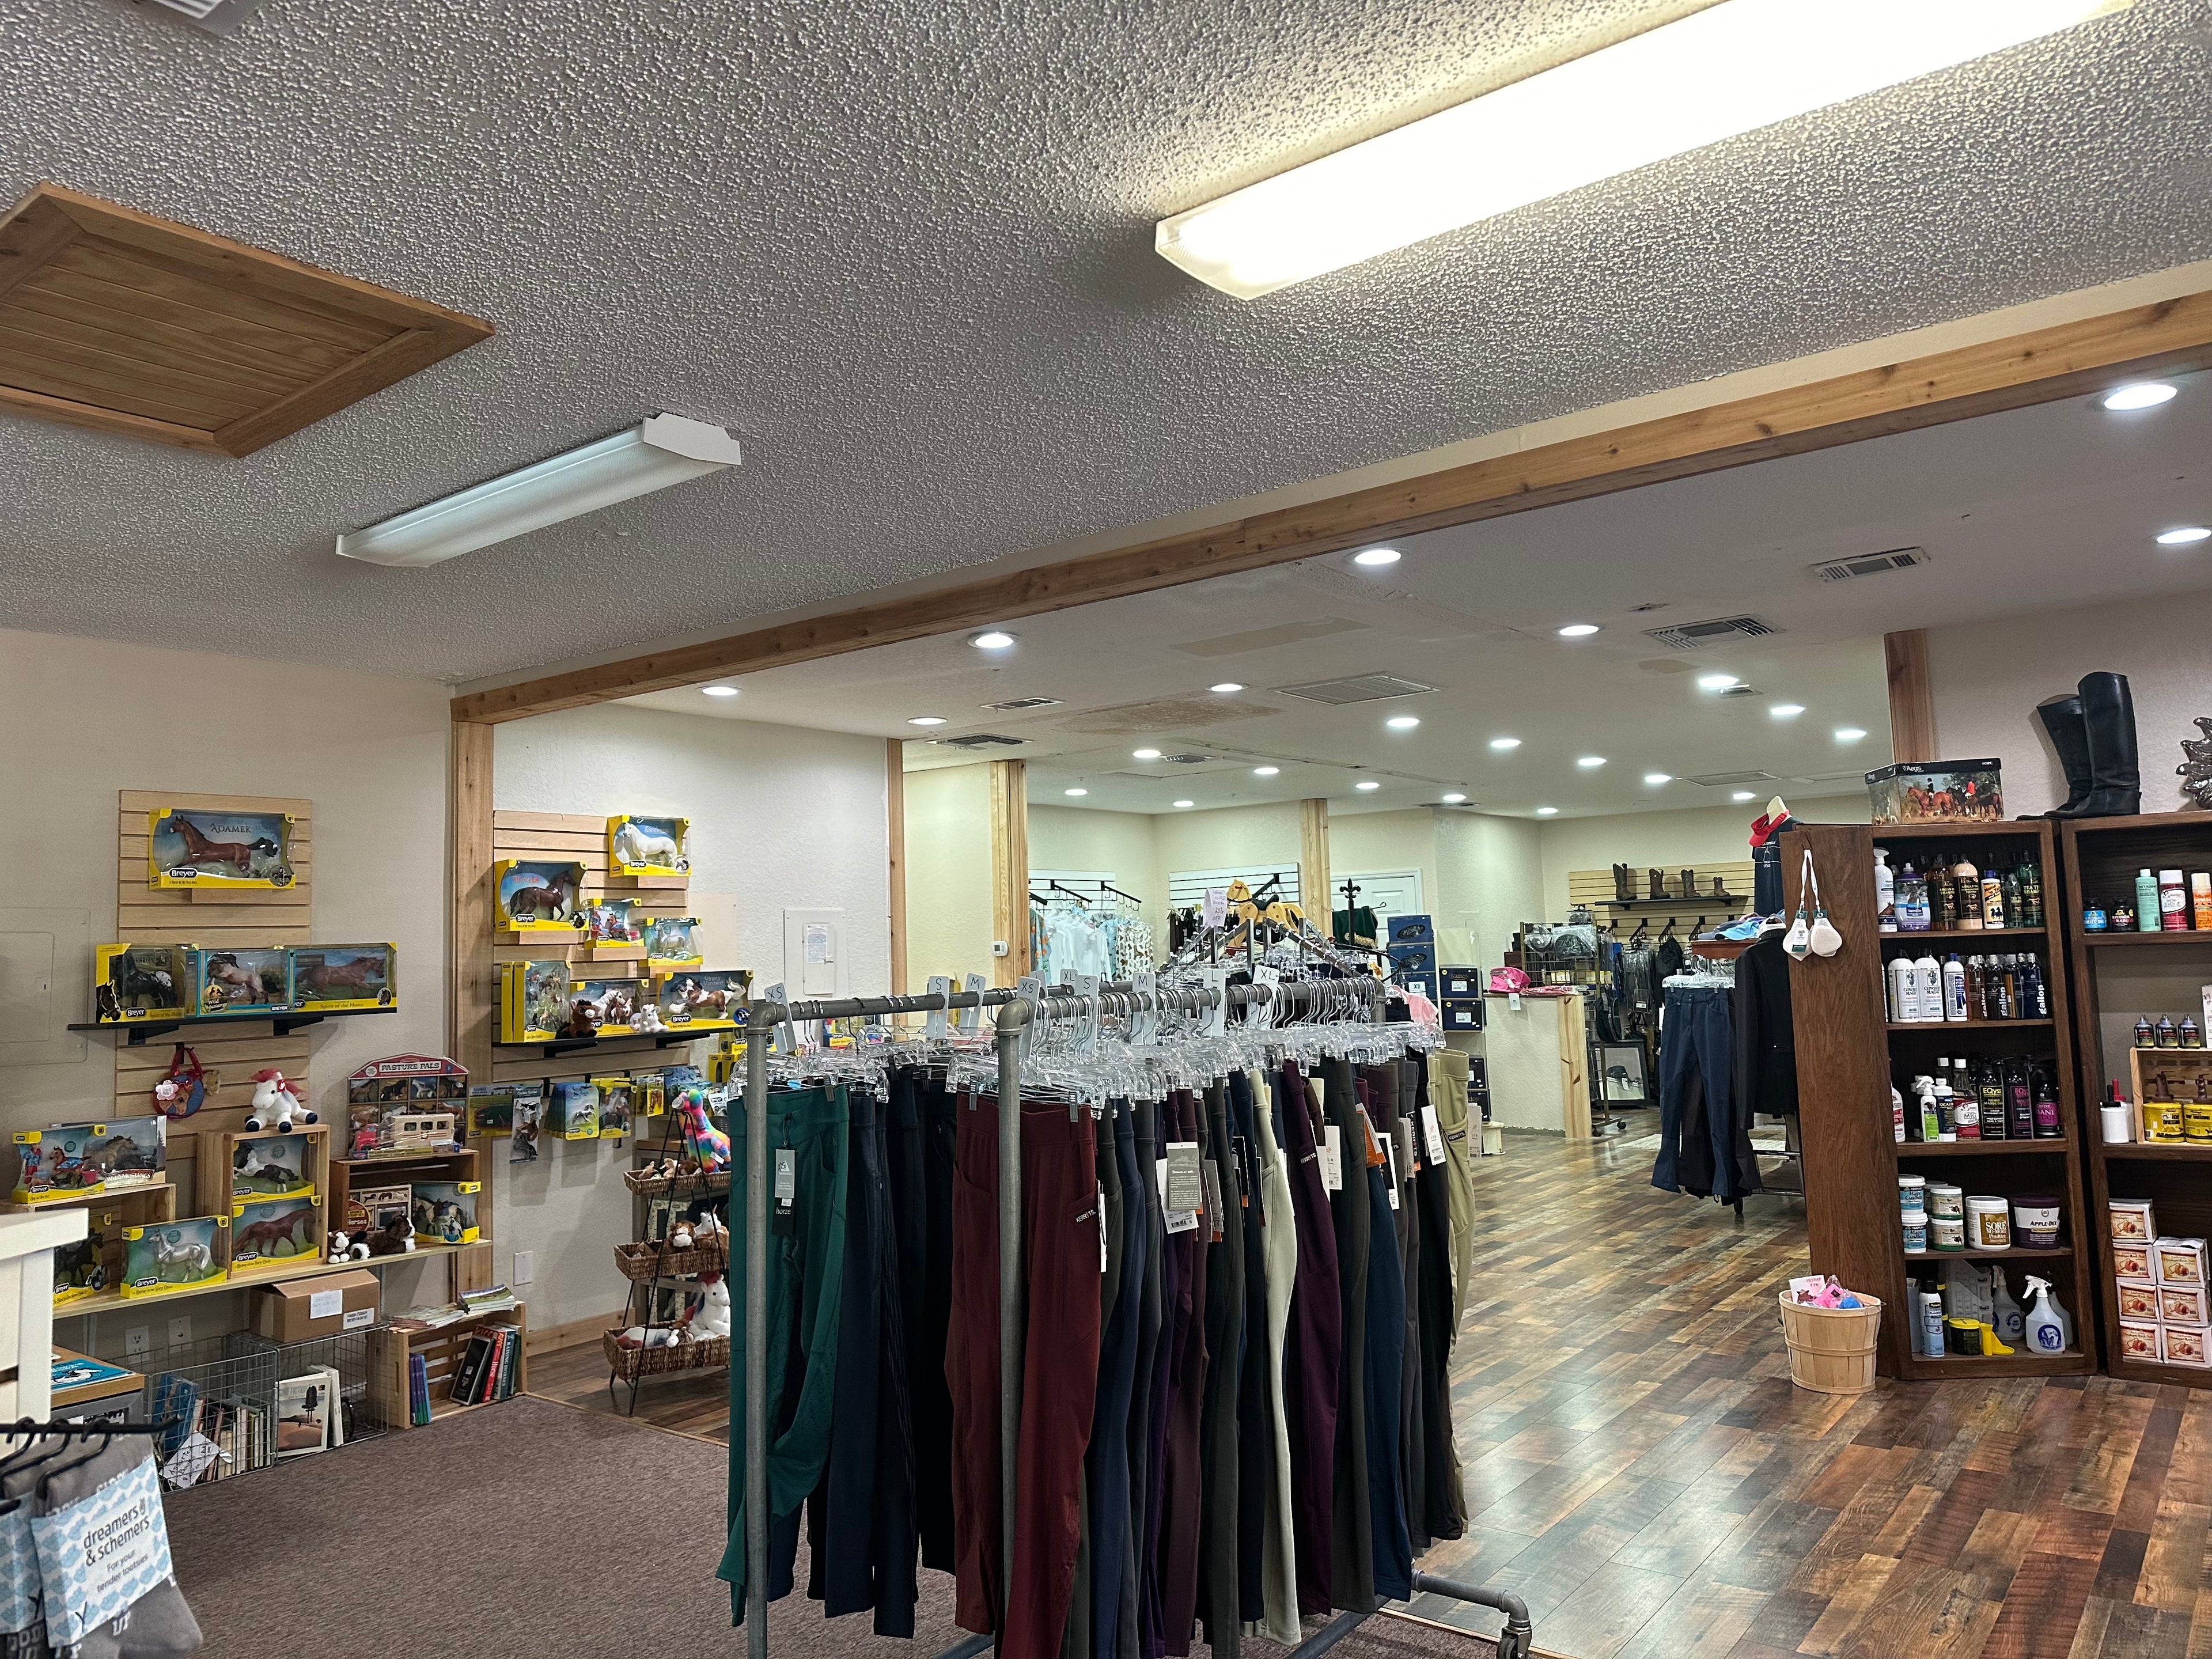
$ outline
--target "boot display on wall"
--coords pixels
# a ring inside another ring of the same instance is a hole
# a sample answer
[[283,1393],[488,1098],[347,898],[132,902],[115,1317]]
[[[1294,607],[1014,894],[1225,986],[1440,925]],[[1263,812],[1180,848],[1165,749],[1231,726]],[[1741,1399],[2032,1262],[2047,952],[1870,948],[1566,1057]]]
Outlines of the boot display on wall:
[[[2082,678],[2076,690],[2086,746],[2089,788],[2075,799],[2073,768],[2069,763],[2069,800],[2050,814],[2054,817],[2090,817],[2133,815],[2140,810],[2141,800],[2136,732],[2130,686],[2124,676],[2110,672],[2094,672]],[[2046,729],[2051,729],[2051,716],[2045,715]]]
[[1616,897],[1619,902],[1632,902],[1637,897],[1631,866],[1624,863],[1612,866]]
[[1662,869],[1653,868],[1648,871],[1649,896],[1656,900],[1667,898],[1665,873]]

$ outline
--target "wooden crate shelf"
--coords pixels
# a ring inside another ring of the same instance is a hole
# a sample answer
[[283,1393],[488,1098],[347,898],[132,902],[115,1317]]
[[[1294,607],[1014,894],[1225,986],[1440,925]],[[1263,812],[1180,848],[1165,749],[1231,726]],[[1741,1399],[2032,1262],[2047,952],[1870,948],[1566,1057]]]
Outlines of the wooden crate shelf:
[[[2057,837],[2049,821],[1936,825],[1811,826],[1787,833],[1782,848],[1786,908],[1796,908],[1802,853],[1811,851],[1827,910],[1846,942],[1837,957],[1792,963],[1790,971],[1812,1268],[1908,1310],[1907,1279],[1944,1260],[2021,1263],[2043,1270],[2084,1334],[2091,1326],[2090,1253],[2064,1243],[2056,1247],[1904,1254],[1895,1181],[1899,1170],[1979,1169],[1976,1184],[2008,1197],[2045,1191],[2058,1197],[2062,1239],[2079,1240],[2104,1224],[2087,1206],[2080,1133],[2081,1112],[2065,963],[2057,948],[2060,878]],[[2032,857],[2040,871],[2046,924],[2033,927],[1881,933],[1874,891],[1874,849],[1889,848],[1893,870],[1901,864],[1899,849],[1935,841],[1965,844],[1969,857],[1984,845]],[[2049,1054],[2060,1106],[2057,1138],[1904,1143],[1895,1141],[1889,1093],[1952,1045],[1988,1055]],[[1883,978],[1886,948],[1942,941],[1948,952],[1967,945],[2047,940],[2042,955],[2053,1011],[2049,1018],[1890,1023]],[[2094,1370],[2094,1341],[2063,1355],[1915,1356],[1906,1318],[1885,1318],[1878,1338],[1877,1370],[1904,1379],[2052,1376]]]
[[[2136,1080],[2137,1058],[2203,1055],[2203,1048],[2136,1048],[2132,1030],[2136,1013],[2197,1012],[2203,984],[2212,981],[2212,965],[2183,946],[2212,947],[2212,932],[2088,933],[2079,926],[2086,898],[2133,895],[2136,872],[2142,868],[2212,869],[2212,814],[2177,812],[2066,821],[2059,834],[2064,868],[2064,921],[2075,1020],[2085,1035],[2077,1057],[2081,1096],[2092,1103],[2101,1100],[2106,1079]],[[2106,1366],[2113,1376],[2154,1384],[2212,1389],[2212,1370],[2133,1360],[2122,1357],[2106,1205],[2112,1197],[2150,1199],[2162,1234],[2212,1236],[2212,1186],[2189,1163],[2212,1160],[2212,1146],[2179,1142],[2103,1143],[2091,1106],[2087,1133],[2093,1267]],[[2148,994],[2162,998],[2162,1005],[2145,1009],[2118,1003],[2106,1014],[2106,1001]],[[2101,1041],[2107,1018],[2114,1021],[2114,1042]],[[2077,1329],[2088,1328],[2076,1310]]]
[[514,1307],[483,1311],[426,1331],[381,1326],[369,1333],[369,1401],[388,1428],[397,1431],[415,1427],[409,1407],[408,1376],[410,1357],[420,1355],[426,1361],[432,1422],[486,1406],[504,1403],[504,1399],[464,1405],[448,1397],[454,1374],[470,1339],[480,1331],[501,1325],[515,1329],[520,1341],[514,1389],[505,1400],[526,1391],[529,1383],[526,1308],[519,1303]]

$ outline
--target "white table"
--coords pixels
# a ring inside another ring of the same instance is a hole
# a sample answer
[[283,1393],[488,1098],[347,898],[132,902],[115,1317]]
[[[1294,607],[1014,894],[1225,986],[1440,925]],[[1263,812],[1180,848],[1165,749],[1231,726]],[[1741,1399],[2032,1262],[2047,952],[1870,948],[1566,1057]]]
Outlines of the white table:
[[88,1212],[75,1206],[41,1212],[0,1215],[0,1424],[27,1418],[42,1423],[49,1417],[52,1346],[53,1253],[58,1248],[88,1237]]

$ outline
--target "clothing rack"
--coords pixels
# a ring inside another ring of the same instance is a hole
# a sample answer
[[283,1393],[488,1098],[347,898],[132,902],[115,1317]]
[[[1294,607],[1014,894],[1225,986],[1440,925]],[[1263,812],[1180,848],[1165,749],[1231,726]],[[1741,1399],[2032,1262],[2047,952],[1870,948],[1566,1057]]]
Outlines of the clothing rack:
[[[1022,1346],[1011,1334],[1021,1323],[1022,1291],[1020,1112],[1004,1106],[1020,1097],[1022,1038],[1043,1002],[1054,1012],[1109,1013],[1178,1012],[1194,1015],[1256,1003],[1291,1008],[1348,985],[1361,994],[1369,1024],[1382,1024],[1388,994],[1382,981],[1363,977],[1353,981],[1304,981],[1142,990],[1128,981],[1102,984],[1095,999],[1068,988],[1044,988],[1040,999],[1011,988],[746,1005],[746,1115],[745,1495],[747,1568],[746,1643],[748,1659],[769,1659],[768,1588],[770,1583],[768,1474],[767,1322],[769,1222],[769,1046],[763,1036],[771,1027],[788,1023],[994,1007],[994,1032],[999,1080],[1000,1359],[1003,1560],[1011,1567],[1015,1547]],[[1528,1659],[1533,1635],[1526,1604],[1512,1594],[1469,1587],[1415,1571],[1415,1589],[1504,1611],[1508,1622],[1498,1648],[1500,1659]],[[1314,1659],[1346,1638],[1372,1612],[1345,1612],[1291,1652],[1291,1659]],[[974,1635],[941,1653],[937,1659],[972,1659],[994,1645],[992,1637]]]

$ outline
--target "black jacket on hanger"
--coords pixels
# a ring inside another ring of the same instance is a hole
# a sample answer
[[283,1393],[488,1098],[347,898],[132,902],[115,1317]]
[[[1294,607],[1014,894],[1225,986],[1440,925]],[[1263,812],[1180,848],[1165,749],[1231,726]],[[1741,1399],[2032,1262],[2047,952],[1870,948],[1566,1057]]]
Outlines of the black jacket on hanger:
[[1789,958],[1783,948],[1784,930],[1775,927],[1762,935],[1737,957],[1732,1015],[1735,1056],[1731,1079],[1736,1121],[1731,1131],[1731,1146],[1747,1190],[1759,1190],[1761,1182],[1747,1133],[1753,1112],[1789,1115],[1799,1110]]

